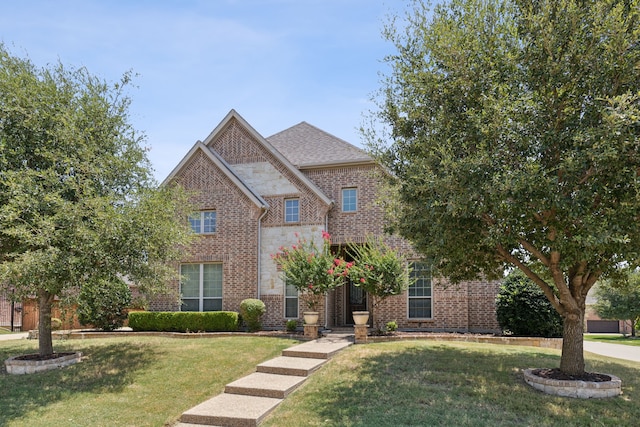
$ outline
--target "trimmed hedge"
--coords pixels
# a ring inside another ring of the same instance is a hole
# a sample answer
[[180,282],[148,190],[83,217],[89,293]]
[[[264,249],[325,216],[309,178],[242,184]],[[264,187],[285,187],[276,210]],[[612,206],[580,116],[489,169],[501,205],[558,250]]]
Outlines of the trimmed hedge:
[[133,312],[129,314],[129,326],[135,331],[185,332],[232,332],[238,330],[239,322],[239,316],[237,312],[224,311],[206,312]]

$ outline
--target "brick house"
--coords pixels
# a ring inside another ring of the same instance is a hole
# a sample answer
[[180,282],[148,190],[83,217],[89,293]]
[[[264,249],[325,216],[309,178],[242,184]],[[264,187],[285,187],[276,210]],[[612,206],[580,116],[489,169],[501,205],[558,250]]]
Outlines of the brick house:
[[[260,298],[268,309],[263,321],[265,328],[283,328],[288,319],[300,319],[304,308],[296,292],[284,283],[271,256],[280,247],[296,244],[296,233],[320,243],[322,230],[328,230],[337,249],[343,244],[364,242],[367,235],[383,235],[384,220],[382,208],[375,204],[378,194],[377,165],[364,151],[305,122],[266,138],[261,135],[233,109],[203,142],[198,141],[167,177],[165,183],[176,181],[193,193],[193,201],[200,210],[189,218],[192,229],[198,234],[193,244],[185,250],[184,258],[178,267],[183,280],[172,285],[182,296],[182,306],[169,298],[152,301],[151,310],[239,310],[240,302],[247,298]],[[378,315],[380,319],[395,320],[400,328],[432,330],[488,332],[498,331],[494,301],[499,286],[494,282],[470,282],[448,287],[443,280],[432,280],[428,267],[412,251],[407,241],[394,236],[386,236],[385,241],[391,246],[410,255],[418,281],[409,291],[386,300]],[[359,288],[347,284],[329,294],[321,311],[320,325],[338,327],[353,324],[351,312],[368,309],[368,299]]]

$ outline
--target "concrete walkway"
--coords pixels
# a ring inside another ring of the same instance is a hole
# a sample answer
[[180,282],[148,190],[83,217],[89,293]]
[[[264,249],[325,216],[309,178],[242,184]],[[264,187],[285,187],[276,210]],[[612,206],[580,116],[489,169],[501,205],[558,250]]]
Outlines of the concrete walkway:
[[335,354],[353,343],[353,336],[329,335],[323,338],[297,345],[284,350],[281,356],[260,364],[254,373],[226,385],[224,392],[194,407],[183,413],[176,427],[189,427],[207,425],[225,427],[233,427],[258,426],[265,417],[291,393],[305,381],[308,376],[318,369]]
[[26,339],[28,335],[28,332],[24,332],[20,333],[14,333],[0,334],[0,341],[13,340]]
[[585,351],[608,357],[638,362],[640,362],[640,346],[635,346],[619,344],[615,344],[592,341],[584,341],[584,349]]

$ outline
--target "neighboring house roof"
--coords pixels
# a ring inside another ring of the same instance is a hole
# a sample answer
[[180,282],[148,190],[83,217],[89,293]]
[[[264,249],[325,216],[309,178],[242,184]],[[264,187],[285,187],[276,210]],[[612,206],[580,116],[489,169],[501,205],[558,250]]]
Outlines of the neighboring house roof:
[[239,189],[247,197],[255,204],[259,207],[264,209],[269,207],[268,203],[238,176],[228,164],[216,153],[201,142],[201,141],[197,141],[191,149],[163,182],[161,185],[164,185],[172,180],[189,161],[195,153],[201,150]]
[[347,142],[303,121],[298,124],[269,137],[265,139],[299,169],[358,164],[363,163],[374,163],[373,159],[364,151]]

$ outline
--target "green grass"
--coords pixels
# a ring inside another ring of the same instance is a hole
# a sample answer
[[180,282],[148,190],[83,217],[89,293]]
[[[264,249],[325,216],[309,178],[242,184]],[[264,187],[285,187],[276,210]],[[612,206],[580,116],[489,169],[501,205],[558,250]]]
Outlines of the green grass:
[[628,336],[626,337],[621,334],[610,334],[594,335],[588,334],[584,336],[585,340],[591,341],[595,341],[608,343],[628,345],[635,346],[640,346],[640,337],[632,337]]
[[[173,423],[186,410],[223,391],[224,385],[254,371],[257,364],[281,354],[282,350],[297,343],[291,340],[262,337],[247,337],[192,339],[180,339],[144,337],[54,341],[55,351],[82,351],[83,361],[67,368],[28,375],[7,375],[3,366],[0,375],[0,425],[9,427],[26,426],[161,426]],[[22,354],[37,352],[37,342],[22,340],[18,341],[0,341],[0,361]]]
[[623,379],[623,395],[615,398],[582,400],[546,395],[531,388],[523,381],[522,370],[529,367],[559,367],[560,351],[528,347],[432,341],[405,341],[352,346],[336,356],[311,377],[300,389],[291,395],[268,417],[263,426],[293,427],[304,426],[343,426],[347,427],[408,426],[637,426],[640,418],[640,366],[633,362],[613,362],[598,356],[587,358],[587,370],[615,374]]

